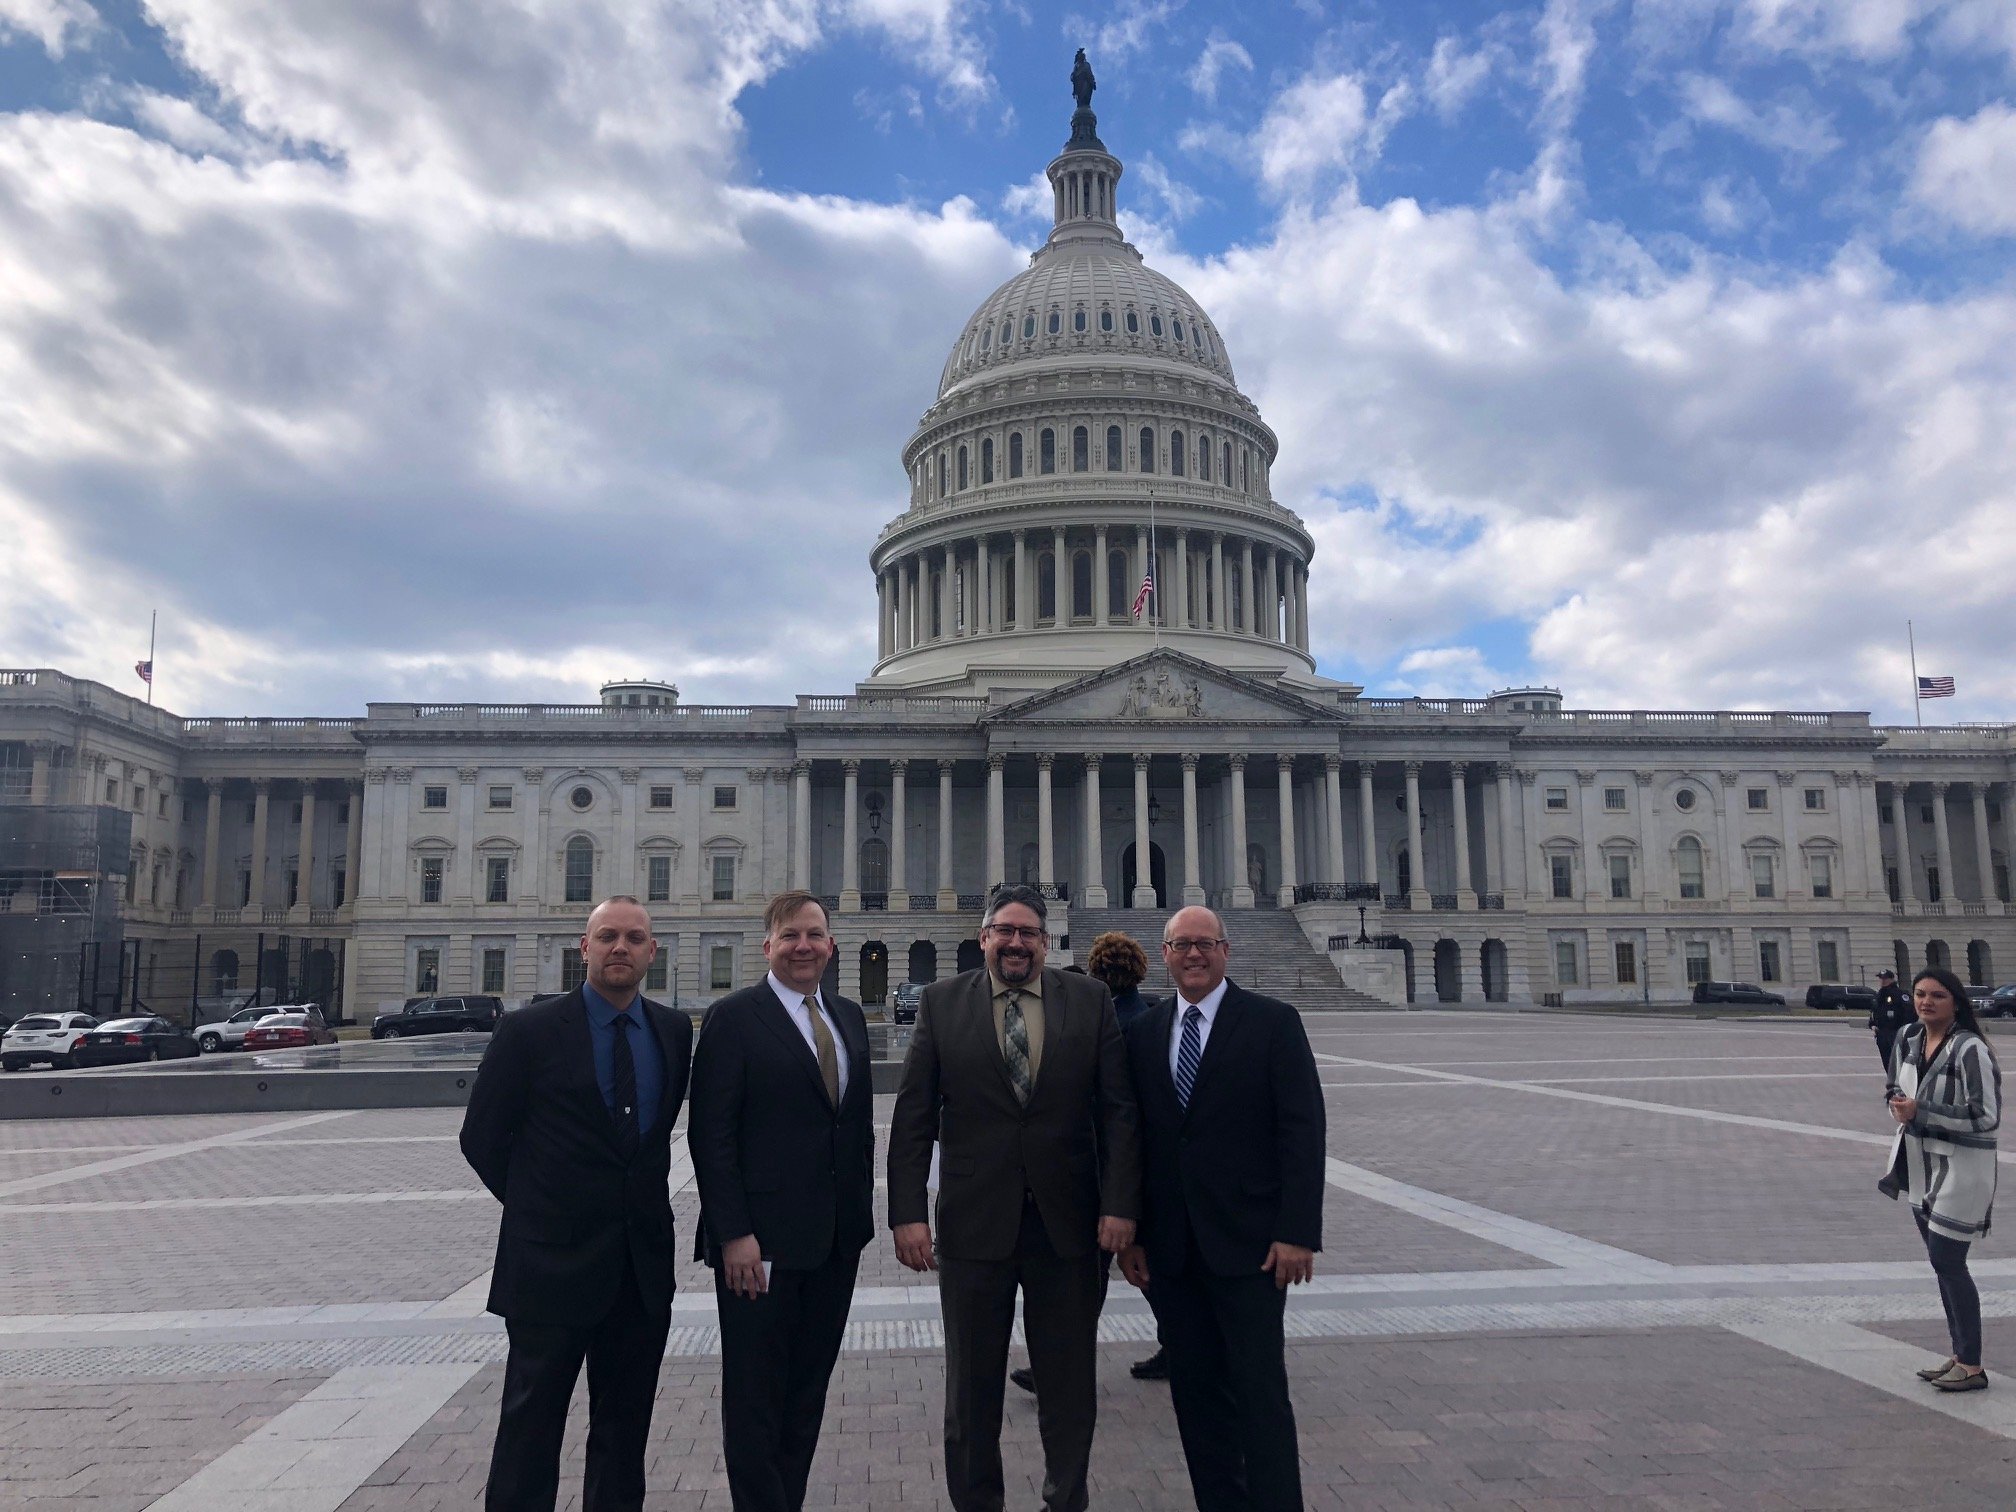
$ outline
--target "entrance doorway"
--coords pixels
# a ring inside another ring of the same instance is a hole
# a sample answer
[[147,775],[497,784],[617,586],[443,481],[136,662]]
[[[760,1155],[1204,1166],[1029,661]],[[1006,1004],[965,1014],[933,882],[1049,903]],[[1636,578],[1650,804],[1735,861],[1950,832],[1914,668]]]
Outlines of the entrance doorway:
[[[1166,861],[1161,847],[1151,842],[1149,848],[1149,884],[1153,889],[1155,897],[1154,906],[1158,909],[1166,907]],[[1122,896],[1130,908],[1137,881],[1136,847],[1131,842],[1123,851],[1121,859],[1122,881]]]

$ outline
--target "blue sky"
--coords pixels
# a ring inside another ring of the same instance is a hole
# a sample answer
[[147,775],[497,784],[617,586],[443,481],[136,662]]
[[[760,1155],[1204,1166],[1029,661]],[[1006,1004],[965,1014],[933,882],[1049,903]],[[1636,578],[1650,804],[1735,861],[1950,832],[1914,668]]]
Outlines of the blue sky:
[[0,663],[57,665],[124,686],[150,607],[162,610],[162,701],[187,712],[352,712],[368,698],[583,698],[606,675],[669,675],[697,702],[845,689],[873,660],[869,541],[903,501],[898,454],[967,312],[1020,265],[1045,228],[1032,185],[1067,133],[1071,49],[1089,49],[1131,239],[1212,310],[1245,387],[1282,438],[1275,485],[1319,541],[1311,616],[1323,670],[1380,692],[1474,693],[1517,680],[1555,682],[1580,706],[1850,707],[1909,718],[1903,621],[1918,622],[1921,668],[1959,678],[1952,718],[2016,719],[2007,588],[2016,559],[2016,8],[1998,0],[1547,0],[1534,4],[1065,4],[850,0],[292,5],[263,0],[0,0],[0,530]]

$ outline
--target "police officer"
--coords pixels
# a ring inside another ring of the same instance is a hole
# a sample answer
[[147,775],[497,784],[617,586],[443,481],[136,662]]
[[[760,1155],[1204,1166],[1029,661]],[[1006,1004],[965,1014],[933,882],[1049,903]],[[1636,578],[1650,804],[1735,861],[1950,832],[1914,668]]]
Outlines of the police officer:
[[1893,1042],[1902,1029],[1915,1020],[1915,1014],[1910,1000],[1898,985],[1894,971],[1885,969],[1878,973],[1879,986],[1870,1017],[1870,1024],[1886,1074],[1890,1067]]

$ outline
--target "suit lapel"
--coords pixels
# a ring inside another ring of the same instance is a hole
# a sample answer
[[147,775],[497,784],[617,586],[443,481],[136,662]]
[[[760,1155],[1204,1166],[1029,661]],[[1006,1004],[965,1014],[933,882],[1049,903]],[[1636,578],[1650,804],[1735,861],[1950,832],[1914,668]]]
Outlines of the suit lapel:
[[787,1053],[809,1077],[820,1100],[826,1102],[825,1083],[815,1054],[802,1035],[791,1015],[766,978],[757,997],[754,1007],[755,1016],[776,1037],[784,1043]]
[[[1244,1014],[1243,992],[1228,980],[1225,993],[1212,1020],[1209,1036],[1205,1043],[1189,1102],[1184,1109],[1186,1118],[1197,1106],[1215,1068],[1227,1058],[1226,1043],[1237,1031]],[[1172,1006],[1181,1000],[1179,992],[1172,1000]]]

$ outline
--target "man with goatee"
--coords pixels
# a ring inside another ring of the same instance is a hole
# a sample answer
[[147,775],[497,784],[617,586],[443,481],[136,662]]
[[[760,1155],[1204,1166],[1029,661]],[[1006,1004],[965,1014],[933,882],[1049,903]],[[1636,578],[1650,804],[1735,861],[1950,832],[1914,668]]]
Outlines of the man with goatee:
[[[1045,900],[1033,887],[1003,885],[991,894],[980,931],[985,966],[925,989],[892,1116],[888,1161],[889,1217],[899,1260],[914,1271],[938,1270],[946,1342],[945,1455],[947,1497],[956,1512],[1002,1512],[1004,1477],[999,1441],[1010,1336],[1019,1289],[1046,1465],[1041,1498],[1050,1512],[1079,1512],[1087,1506],[1087,1474],[1095,1416],[1095,1331],[1103,1297],[1102,1250],[1117,1254],[1132,1242],[1139,1203],[1140,1161],[1134,1102],[1110,991],[1090,976],[1049,969]],[[941,1148],[935,1249],[926,1186],[934,1140]]]

